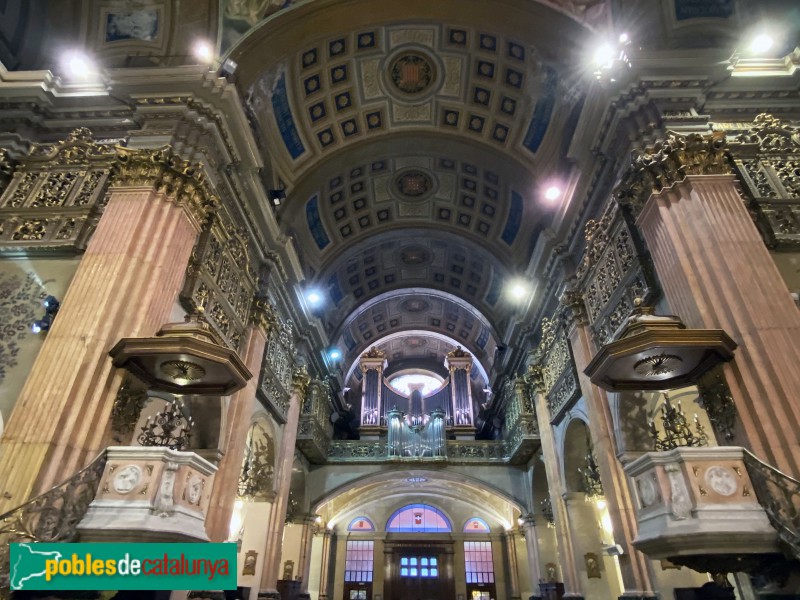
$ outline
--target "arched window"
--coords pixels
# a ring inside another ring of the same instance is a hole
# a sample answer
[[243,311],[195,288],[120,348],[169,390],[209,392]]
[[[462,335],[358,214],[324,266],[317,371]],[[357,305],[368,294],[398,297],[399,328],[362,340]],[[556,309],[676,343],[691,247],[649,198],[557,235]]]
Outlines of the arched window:
[[478,517],[473,517],[466,522],[464,526],[464,533],[490,533],[490,529],[487,523],[482,519]]
[[358,516],[353,519],[350,523],[347,528],[348,531],[374,531],[375,529],[374,525],[368,517]]
[[449,519],[438,509],[429,505],[419,504],[413,504],[404,507],[396,511],[388,520],[386,530],[388,532],[451,532],[452,528]]

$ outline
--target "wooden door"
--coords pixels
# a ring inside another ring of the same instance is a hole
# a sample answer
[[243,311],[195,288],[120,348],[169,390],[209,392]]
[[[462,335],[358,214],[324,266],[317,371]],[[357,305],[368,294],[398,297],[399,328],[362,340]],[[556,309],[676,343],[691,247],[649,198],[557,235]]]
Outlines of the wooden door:
[[430,544],[422,545],[396,544],[387,553],[387,579],[385,583],[386,600],[454,600],[454,588],[452,562],[452,544]]

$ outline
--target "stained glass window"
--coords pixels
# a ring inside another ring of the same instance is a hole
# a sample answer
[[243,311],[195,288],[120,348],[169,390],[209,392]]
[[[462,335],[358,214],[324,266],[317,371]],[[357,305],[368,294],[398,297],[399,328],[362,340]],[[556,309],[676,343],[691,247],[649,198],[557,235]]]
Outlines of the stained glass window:
[[466,541],[464,545],[466,569],[466,583],[494,583],[494,576],[492,555],[491,542],[485,541],[478,542]]
[[402,508],[395,512],[390,518],[387,523],[386,531],[391,532],[451,532],[452,528],[450,522],[446,516],[438,509],[428,505],[418,504],[413,504]]
[[487,523],[482,519],[478,517],[473,517],[466,522],[464,526],[464,532],[469,533],[490,533],[490,529]]
[[348,526],[348,531],[374,531],[375,529],[374,525],[369,518],[360,516],[353,519]]
[[347,541],[346,552],[345,577],[345,582],[372,582],[373,574],[373,541],[361,540]]
[[411,577],[434,578],[438,577],[438,561],[437,557],[433,557],[427,556],[423,557],[411,556],[403,556],[400,562],[400,577]]

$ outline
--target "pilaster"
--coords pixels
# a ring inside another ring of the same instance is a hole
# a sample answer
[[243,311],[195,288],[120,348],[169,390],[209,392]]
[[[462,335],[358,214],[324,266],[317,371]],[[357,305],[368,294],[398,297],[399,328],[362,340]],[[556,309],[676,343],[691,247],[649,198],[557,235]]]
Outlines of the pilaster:
[[287,510],[300,409],[311,378],[304,367],[295,369],[292,378],[292,388],[286,420],[276,463],[275,489],[276,495],[268,526],[264,554],[265,559],[258,598],[281,598],[276,588],[279,575],[283,533]]

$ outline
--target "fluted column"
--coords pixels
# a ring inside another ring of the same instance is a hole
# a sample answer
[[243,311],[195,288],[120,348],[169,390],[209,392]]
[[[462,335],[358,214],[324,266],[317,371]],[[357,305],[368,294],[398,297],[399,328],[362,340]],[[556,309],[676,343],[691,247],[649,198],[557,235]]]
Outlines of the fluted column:
[[536,413],[539,426],[540,438],[555,526],[559,565],[565,589],[564,598],[583,599],[582,588],[575,564],[572,537],[573,533],[562,495],[565,490],[565,485],[561,476],[550,418],[550,414],[546,399],[539,386],[535,384],[538,378],[532,376],[535,392]]
[[593,447],[603,486],[604,495],[613,527],[615,542],[623,547],[624,553],[618,558],[623,585],[623,596],[638,598],[655,598],[649,562],[646,556],[634,548],[632,541],[636,535],[638,525],[627,479],[621,464],[616,457],[616,446],[613,435],[613,421],[610,410],[610,404],[604,391],[591,383],[584,370],[597,351],[583,316],[581,305],[572,304],[574,323],[569,334],[569,340],[572,350],[581,390],[585,399]]
[[508,596],[509,600],[521,600],[519,576],[517,556],[515,540],[515,534],[513,530],[505,531],[504,537],[508,566],[509,579],[508,584]]
[[276,587],[280,572],[280,564],[283,535],[288,503],[300,410],[311,378],[304,367],[295,370],[293,374],[291,395],[276,465],[275,488],[276,496],[268,527],[264,552],[265,560],[258,599],[281,599]]
[[332,532],[326,527],[322,533],[323,541],[320,564],[320,568],[319,591],[318,600],[328,600],[329,583],[330,563],[331,554],[330,551],[332,540]]
[[299,598],[311,598],[308,592],[309,584],[309,578],[311,567],[311,556],[312,546],[316,525],[314,516],[310,515],[303,518],[300,550],[299,555],[298,573],[301,577],[301,585]]
[[110,414],[124,372],[115,369],[107,352],[122,337],[153,336],[168,319],[176,300],[201,223],[215,202],[196,171],[166,151],[119,151],[125,160],[117,175],[116,186],[109,191],[107,205],[22,390],[0,443],[0,513],[24,503],[30,496],[50,488],[76,472],[103,448],[108,437]]
[[[209,504],[206,529],[211,542],[221,542],[227,539],[243,463],[248,430],[254,410],[258,377],[252,377],[246,386],[230,397],[226,420],[225,453],[220,462]],[[258,305],[253,308],[256,320],[249,330],[243,358],[250,373],[260,373],[269,329],[272,322],[264,318],[264,313]]]
[[539,583],[541,579],[541,565],[536,524],[533,515],[528,514],[522,518],[522,524],[521,526],[525,536],[527,555],[527,561],[534,598],[539,597]]
[[733,174],[690,175],[683,181],[652,195],[645,205],[637,221],[652,257],[663,291],[671,309],[689,328],[718,328],[727,332],[739,345],[734,360],[724,365],[723,372],[738,414],[733,444],[748,446],[758,456],[793,476],[800,475],[800,370],[800,316],[787,287],[749,214]]

